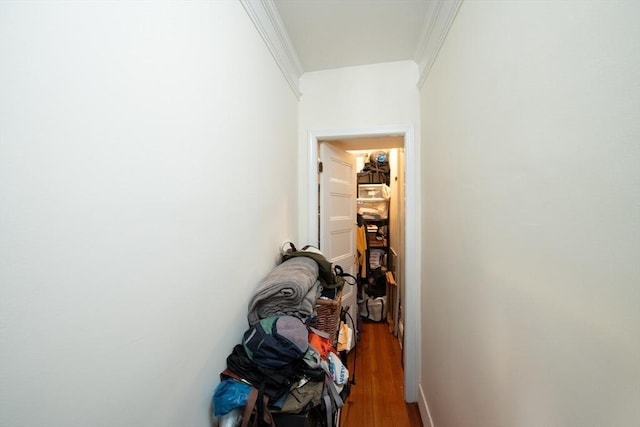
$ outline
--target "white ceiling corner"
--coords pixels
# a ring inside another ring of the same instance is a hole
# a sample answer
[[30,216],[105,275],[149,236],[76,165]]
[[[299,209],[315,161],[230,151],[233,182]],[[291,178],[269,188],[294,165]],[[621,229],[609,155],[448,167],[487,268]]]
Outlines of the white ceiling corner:
[[299,83],[299,79],[303,72],[302,67],[286,30],[272,0],[239,0],[243,6],[263,39],[282,72],[298,99],[300,96]]
[[418,86],[422,87],[431,69],[439,51],[443,44],[449,30],[455,19],[456,15],[463,0],[437,0],[431,3],[431,8],[428,15],[425,20],[425,24],[421,38],[417,46],[413,59],[417,63],[419,71],[419,77]]
[[418,66],[419,75],[418,86],[422,86],[436,59],[463,0],[406,0],[401,3],[385,0],[351,2],[331,0],[240,0],[295,94],[300,98],[299,79],[303,73],[318,70],[401,60],[414,60]]

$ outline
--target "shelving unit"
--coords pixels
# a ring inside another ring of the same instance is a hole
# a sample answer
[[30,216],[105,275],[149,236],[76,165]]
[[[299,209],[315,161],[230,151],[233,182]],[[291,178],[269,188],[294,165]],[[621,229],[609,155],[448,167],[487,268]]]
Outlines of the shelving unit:
[[366,270],[364,290],[370,297],[378,297],[386,295],[386,275],[389,257],[389,197],[389,187],[385,184],[358,184],[358,213],[359,213],[366,231],[367,248],[366,253]]

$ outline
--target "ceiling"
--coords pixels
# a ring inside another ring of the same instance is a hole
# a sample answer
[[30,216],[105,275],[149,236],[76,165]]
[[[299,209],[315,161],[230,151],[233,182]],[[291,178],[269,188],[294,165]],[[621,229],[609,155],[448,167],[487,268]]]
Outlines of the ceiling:
[[277,11],[299,61],[302,70],[306,72],[368,64],[416,59],[434,15],[438,11],[437,0],[274,0]]

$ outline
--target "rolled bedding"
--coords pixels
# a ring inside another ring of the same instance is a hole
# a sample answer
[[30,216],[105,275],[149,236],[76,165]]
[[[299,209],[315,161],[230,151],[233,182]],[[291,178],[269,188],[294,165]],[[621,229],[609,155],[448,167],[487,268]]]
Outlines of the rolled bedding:
[[249,303],[248,310],[248,319],[250,326],[264,318],[279,315],[289,315],[296,316],[304,320],[315,312],[316,300],[320,295],[321,289],[318,278],[319,268],[317,263],[313,259],[302,257],[298,257],[289,259],[275,267],[263,280],[254,293]]

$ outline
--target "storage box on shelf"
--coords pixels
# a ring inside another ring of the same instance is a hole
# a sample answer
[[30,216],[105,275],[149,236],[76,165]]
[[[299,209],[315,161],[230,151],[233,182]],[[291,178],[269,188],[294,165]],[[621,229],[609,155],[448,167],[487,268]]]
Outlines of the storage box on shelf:
[[359,184],[358,187],[358,198],[363,199],[390,199],[390,188],[385,184]]
[[388,219],[388,206],[389,204],[387,199],[374,198],[372,199],[363,199],[357,198],[357,212],[361,215],[363,219],[368,220]]

